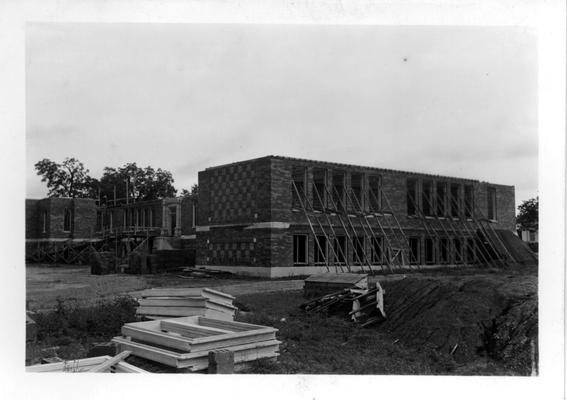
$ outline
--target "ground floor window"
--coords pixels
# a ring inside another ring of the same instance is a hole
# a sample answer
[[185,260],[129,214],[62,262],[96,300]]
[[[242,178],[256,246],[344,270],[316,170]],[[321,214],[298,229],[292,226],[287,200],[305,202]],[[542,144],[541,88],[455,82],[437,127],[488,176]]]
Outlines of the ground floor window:
[[439,261],[441,264],[445,264],[449,263],[449,240],[446,238],[440,238],[439,241]]
[[414,264],[418,264],[420,263],[419,252],[419,238],[414,237],[410,238],[409,237],[410,263]]
[[307,235],[293,235],[293,259],[294,265],[303,264],[307,264]]
[[374,237],[372,240],[372,247],[371,260],[373,264],[382,264],[383,246],[383,238],[381,237]]
[[476,261],[475,242],[473,238],[467,238],[466,241],[466,253],[467,263],[472,264],[476,263]]
[[325,236],[316,236],[316,240],[314,242],[314,263],[317,264],[325,264],[327,259],[327,240]]
[[337,263],[345,263],[346,259],[346,240],[345,236],[336,236],[334,242],[334,251],[336,258]]
[[434,247],[434,242],[432,238],[425,238],[425,263],[428,264],[434,264],[435,262]]
[[461,264],[463,261],[463,251],[462,240],[459,238],[455,238],[453,239],[454,249],[454,254],[455,264]]
[[354,249],[353,260],[354,262],[360,264],[364,263],[365,257],[365,244],[364,237],[354,237],[353,244],[354,246],[353,251]]

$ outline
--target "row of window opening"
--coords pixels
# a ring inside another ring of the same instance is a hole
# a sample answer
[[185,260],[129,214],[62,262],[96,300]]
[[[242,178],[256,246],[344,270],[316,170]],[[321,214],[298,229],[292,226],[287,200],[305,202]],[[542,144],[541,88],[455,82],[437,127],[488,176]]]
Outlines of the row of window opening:
[[346,189],[346,172],[338,170],[328,170],[324,168],[313,168],[313,175],[311,185],[310,195],[307,197],[307,169],[303,167],[292,167],[292,183],[291,188],[292,208],[297,209],[305,208],[320,211],[328,210],[342,212],[347,210],[352,211],[363,211],[380,212],[382,203],[381,186],[381,176],[351,172],[350,177],[350,187]]
[[[312,262],[316,265],[345,265],[347,260],[353,265],[385,265],[387,261],[399,256],[399,254],[393,254],[383,237],[371,237],[359,236],[351,237],[350,244],[346,236],[338,235],[332,238],[322,235],[317,235],[314,240],[309,241],[310,235],[304,234],[293,235],[293,265],[306,265],[310,262],[308,253],[312,251],[313,257]],[[409,260],[403,259],[413,265],[456,264],[468,263],[472,264],[478,262],[476,241],[472,238],[454,237],[430,238],[432,237],[408,237]]]

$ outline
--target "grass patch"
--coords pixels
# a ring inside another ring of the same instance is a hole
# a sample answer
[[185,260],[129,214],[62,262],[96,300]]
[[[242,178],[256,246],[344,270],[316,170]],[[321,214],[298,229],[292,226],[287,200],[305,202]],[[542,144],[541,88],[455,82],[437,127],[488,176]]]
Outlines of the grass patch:
[[250,312],[239,316],[238,320],[251,323],[276,327],[279,331],[277,337],[282,342],[280,346],[280,356],[277,363],[261,360],[251,363],[250,373],[299,374],[448,374],[455,370],[456,365],[451,359],[431,351],[427,352],[405,347],[374,328],[361,328],[349,320],[336,317],[329,317],[316,313],[304,313],[298,306],[305,301],[302,296],[302,291],[283,292],[239,296],[238,301],[246,305]]
[[43,313],[36,313],[33,317],[37,324],[38,333],[37,338],[39,348],[56,348],[52,351],[64,359],[84,358],[92,343],[109,341],[113,337],[120,334],[121,326],[126,323],[137,321],[136,310],[138,304],[131,296],[120,296],[109,302],[100,301],[94,306],[81,308],[76,303],[62,300],[58,297],[55,311]]

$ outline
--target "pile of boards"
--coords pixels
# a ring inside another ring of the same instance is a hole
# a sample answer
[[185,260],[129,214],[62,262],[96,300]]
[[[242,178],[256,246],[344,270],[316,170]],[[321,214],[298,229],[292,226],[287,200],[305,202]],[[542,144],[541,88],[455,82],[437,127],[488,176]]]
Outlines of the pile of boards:
[[371,289],[348,288],[332,293],[323,296],[304,303],[300,307],[304,310],[310,312],[323,312],[329,315],[343,315],[364,326],[368,326],[385,319],[386,317],[383,300],[384,291],[377,281],[375,288]]
[[323,273],[310,276],[304,280],[304,296],[308,298],[321,296],[330,293],[350,288],[367,289],[368,287],[368,274],[352,273]]
[[146,371],[123,361],[126,357],[130,355],[130,352],[123,352],[114,357],[108,356],[109,355],[103,356],[58,362],[54,363],[42,364],[26,367],[26,372],[67,372],[71,373],[88,372],[119,373],[146,373]]
[[233,304],[234,297],[228,294],[207,288],[155,288],[142,291],[139,296],[138,303],[137,314],[149,319],[159,319],[175,317],[192,316],[200,316],[222,320],[233,321],[237,309]]
[[238,364],[263,358],[274,359],[278,356],[280,342],[276,338],[277,329],[269,327],[232,321],[227,321],[198,316],[156,320],[125,324],[122,328],[122,336],[115,337],[111,340],[117,344],[120,351],[131,351],[133,355],[172,367],[189,371],[198,371],[207,369],[209,361],[209,352],[223,349],[230,351],[234,354],[234,363]]

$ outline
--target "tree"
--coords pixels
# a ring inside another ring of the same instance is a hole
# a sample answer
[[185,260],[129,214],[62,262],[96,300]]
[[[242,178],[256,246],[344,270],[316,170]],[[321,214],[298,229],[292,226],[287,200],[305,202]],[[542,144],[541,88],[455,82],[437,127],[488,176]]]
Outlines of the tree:
[[134,163],[128,163],[121,167],[117,168],[105,167],[103,175],[100,180],[100,190],[101,200],[112,201],[116,193],[116,199],[126,200],[126,189],[128,192],[128,198],[133,201],[151,200],[175,196],[177,191],[173,185],[174,181],[172,174],[168,171],[159,168],[156,170],[149,166],[144,168],[139,167]]
[[538,197],[523,201],[518,207],[519,213],[516,219],[517,223],[524,229],[538,229],[539,216],[538,215],[539,201],[539,197]]
[[181,191],[180,196],[185,197],[192,196],[197,197],[199,189],[198,184],[193,184],[190,190],[184,189]]
[[97,181],[89,176],[89,172],[80,161],[74,158],[65,158],[65,160],[60,164],[48,159],[44,159],[36,163],[35,167],[37,174],[42,177],[42,182],[47,182],[48,192],[48,197],[90,198],[95,196],[95,189],[97,185]]

